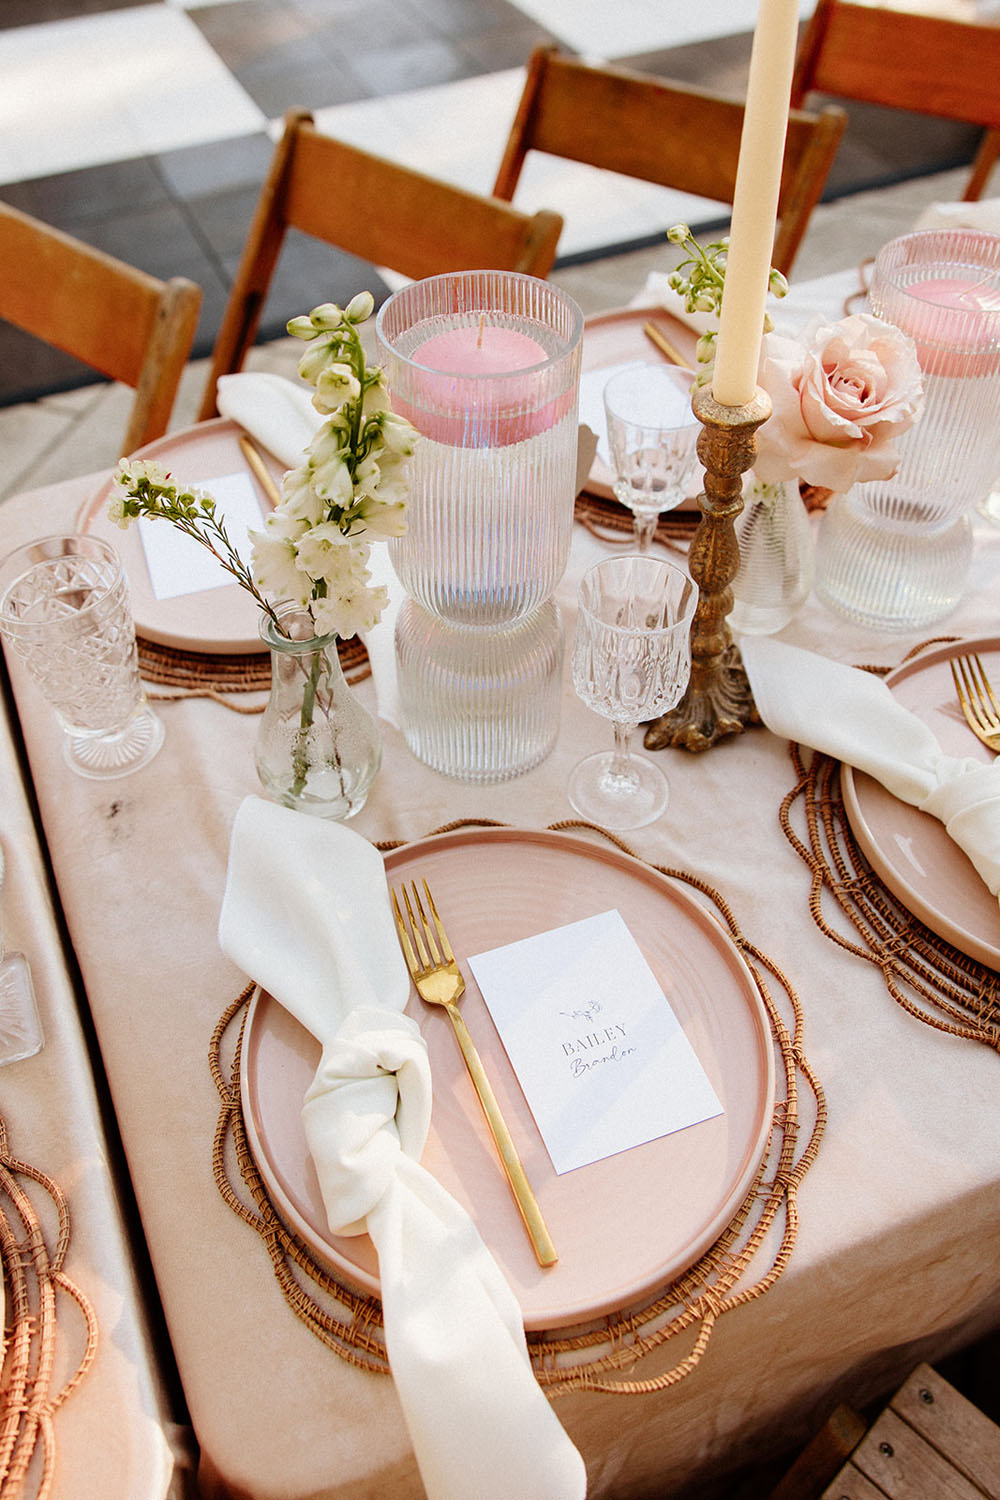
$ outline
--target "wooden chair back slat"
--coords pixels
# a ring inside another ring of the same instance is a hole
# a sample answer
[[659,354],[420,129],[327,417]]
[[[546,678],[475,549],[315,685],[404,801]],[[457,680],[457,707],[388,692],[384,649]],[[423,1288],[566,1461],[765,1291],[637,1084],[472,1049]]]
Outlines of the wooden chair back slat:
[[203,293],[194,282],[180,276],[165,282],[0,202],[0,317],[41,341],[67,353],[106,378],[123,383],[136,392],[121,450],[127,454],[167,431],[180,379],[194,340]]
[[[538,151],[732,205],[745,107],[739,99],[617,68],[592,66],[543,46],[531,54],[524,88],[494,186],[495,195],[512,200],[528,151]],[[819,199],[846,123],[844,112],[834,105],[817,114],[795,110],[789,116],[773,264],[787,273],[803,236],[813,207]]]
[[988,127],[965,198],[978,198],[1000,149],[993,133],[1000,129],[1000,27],[837,0],[819,0],[803,37],[797,56],[791,103],[801,108],[812,92]]
[[[495,198],[477,195],[318,132],[309,111],[290,110],[257,206],[216,344],[201,411],[204,418],[215,414],[218,377],[240,369],[257,331],[266,297],[289,227],[308,234],[376,266],[384,266],[414,280],[461,269],[509,269],[545,278],[554,262],[562,218],[544,209],[530,216]],[[345,204],[360,206],[345,212]]]

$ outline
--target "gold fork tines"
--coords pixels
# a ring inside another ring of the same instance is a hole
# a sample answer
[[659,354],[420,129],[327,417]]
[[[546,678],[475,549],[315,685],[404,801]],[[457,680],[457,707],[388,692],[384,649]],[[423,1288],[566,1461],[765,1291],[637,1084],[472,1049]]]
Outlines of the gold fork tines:
[[390,894],[402,952],[419,995],[426,1003],[443,1006],[449,1015],[511,1188],[540,1265],[552,1266],[558,1259],[552,1240],[471,1036],[457,1004],[465,990],[465,983],[426,881],[423,881],[423,901],[414,881],[409,888],[402,886],[402,905],[395,889]]
[[1000,709],[979,655],[975,654],[970,656],[959,656],[949,661],[960,707],[969,727],[979,740],[995,753],[1000,754]]

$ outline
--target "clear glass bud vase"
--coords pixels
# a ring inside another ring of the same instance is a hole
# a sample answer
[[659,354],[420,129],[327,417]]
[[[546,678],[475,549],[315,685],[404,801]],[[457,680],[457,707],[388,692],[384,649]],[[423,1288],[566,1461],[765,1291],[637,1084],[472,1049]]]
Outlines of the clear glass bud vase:
[[740,567],[733,583],[734,605],[728,617],[731,628],[738,634],[772,634],[782,629],[792,619],[812,589],[815,567],[815,553],[812,527],[796,479],[770,484],[757,480],[751,472],[744,485],[744,508],[734,525],[740,549]]
[[267,615],[262,617],[259,634],[271,652],[272,679],[269,700],[259,725],[255,757],[257,771],[264,789],[280,803],[292,809],[335,820],[349,819],[362,808],[381,762],[381,741],[376,721],[351,690],[340,666],[336,634],[314,636],[314,623],[306,610],[291,604],[277,608],[281,631]]

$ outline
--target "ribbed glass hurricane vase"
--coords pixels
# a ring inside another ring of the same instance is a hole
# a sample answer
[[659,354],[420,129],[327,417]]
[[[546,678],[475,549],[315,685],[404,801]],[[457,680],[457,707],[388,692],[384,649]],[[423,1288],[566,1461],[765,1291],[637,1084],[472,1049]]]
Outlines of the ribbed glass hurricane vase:
[[996,476],[998,414],[1000,410],[1000,237],[968,230],[928,230],[903,236],[884,247],[876,259],[870,291],[871,311],[913,337],[924,380],[924,405],[919,421],[899,439],[900,464],[893,478],[859,484],[830,504],[821,527],[817,559],[817,593],[838,612],[869,627],[904,630],[923,627],[949,614],[965,592],[972,553],[971,513],[984,501]]
[[535,278],[506,272],[478,271],[429,278],[402,289],[384,304],[376,321],[378,346],[394,409],[407,417],[423,436],[413,460],[407,534],[391,543],[392,562],[405,589],[423,608],[455,624],[473,627],[508,626],[537,608],[554,590],[567,564],[572,530],[578,436],[577,410],[583,319],[579,306],[557,288]]

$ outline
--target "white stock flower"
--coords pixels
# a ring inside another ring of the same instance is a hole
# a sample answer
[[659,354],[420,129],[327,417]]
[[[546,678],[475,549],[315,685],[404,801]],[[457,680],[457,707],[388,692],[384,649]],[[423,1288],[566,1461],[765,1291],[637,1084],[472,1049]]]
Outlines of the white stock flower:
[[313,487],[311,466],[307,464],[286,472],[283,479],[281,503],[271,515],[280,513],[309,526],[316,525],[323,519],[324,503]]
[[354,483],[350,469],[342,454],[334,453],[323,463],[310,465],[312,489],[318,497],[328,505],[343,508],[350,507],[354,497]]
[[311,591],[310,582],[296,566],[296,553],[294,544],[285,538],[275,537],[269,533],[250,531],[249,535],[253,544],[251,567],[253,578],[259,588],[278,598],[288,598],[303,606],[308,602]]
[[357,522],[361,524],[364,534],[370,538],[385,539],[399,537],[405,534],[407,527],[407,508],[404,500],[398,500],[387,503],[380,498],[366,498],[356,512]]
[[349,303],[344,312],[345,319],[355,324],[365,321],[371,314],[374,308],[374,298],[370,291],[365,290],[355,295]]
[[357,377],[349,365],[343,363],[335,362],[326,365],[320,372],[315,382],[315,393],[312,404],[320,411],[336,411],[347,402],[356,400],[361,395],[361,387]]
[[296,548],[295,565],[300,571],[306,573],[314,583],[320,579],[331,580],[341,576],[344,566],[343,553],[353,547],[335,522],[326,522],[305,532],[299,540]]
[[314,384],[321,374],[327,363],[339,353],[339,345],[336,340],[316,338],[299,358],[297,368],[299,376],[310,385]]
[[380,425],[382,439],[386,447],[392,452],[401,456],[410,456],[414,452],[418,433],[409,421],[388,409],[384,411]]

